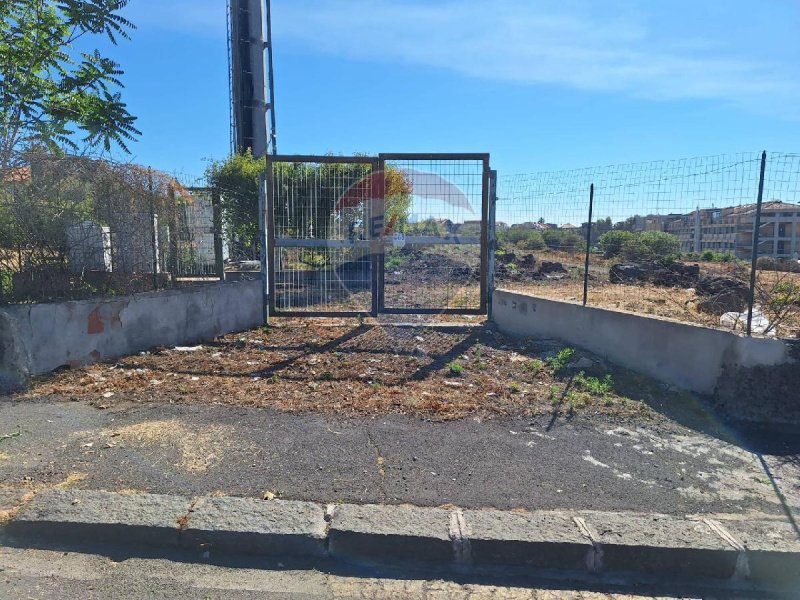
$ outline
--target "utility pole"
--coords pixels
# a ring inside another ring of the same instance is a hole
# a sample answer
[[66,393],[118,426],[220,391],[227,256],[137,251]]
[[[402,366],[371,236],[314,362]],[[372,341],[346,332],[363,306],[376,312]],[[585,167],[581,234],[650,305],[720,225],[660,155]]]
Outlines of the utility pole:
[[[251,149],[254,157],[262,157],[271,152],[275,153],[276,141],[274,99],[274,85],[271,30],[271,0],[230,0],[229,11],[231,90],[234,148],[238,153]],[[267,112],[270,116],[268,129]]]

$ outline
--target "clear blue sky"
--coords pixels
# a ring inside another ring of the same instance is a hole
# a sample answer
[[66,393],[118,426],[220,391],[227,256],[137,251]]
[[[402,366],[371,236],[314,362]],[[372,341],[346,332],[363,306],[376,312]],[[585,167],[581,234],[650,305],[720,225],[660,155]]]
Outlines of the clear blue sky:
[[[800,3],[795,0],[744,1],[562,0],[437,1],[321,0],[273,0],[279,150],[284,153],[423,151],[491,151],[493,166],[505,174],[762,149],[800,151]],[[110,51],[126,72],[124,96],[143,133],[132,147],[134,161],[179,174],[190,181],[203,174],[207,158],[223,158],[230,148],[225,0],[132,0],[125,13],[138,27],[131,40]]]

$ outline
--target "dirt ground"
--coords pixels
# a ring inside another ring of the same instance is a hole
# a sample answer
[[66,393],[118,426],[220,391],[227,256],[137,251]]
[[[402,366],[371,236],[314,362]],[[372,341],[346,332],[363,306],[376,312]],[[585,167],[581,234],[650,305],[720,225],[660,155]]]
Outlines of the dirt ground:
[[[592,254],[589,275],[588,305],[622,310],[643,314],[670,318],[682,321],[720,328],[720,318],[697,310],[697,304],[701,298],[691,289],[658,286],[647,283],[635,284],[611,284],[608,279],[609,269],[616,261],[605,260]],[[516,272],[512,277],[507,273],[498,273],[497,287],[557,300],[583,301],[584,254],[548,251],[527,252],[514,249]],[[567,271],[564,277],[538,280],[531,276],[537,268],[523,266],[529,256],[536,257],[537,264],[541,261],[553,261],[562,263]],[[796,306],[779,326],[776,333],[780,337],[800,337],[800,306]],[[700,267],[702,276],[733,276],[737,266],[733,263],[699,262]],[[800,285],[800,274],[758,271],[759,285],[765,287],[783,280]]]
[[661,384],[606,363],[597,357],[567,349],[555,340],[518,341],[507,338],[488,325],[392,325],[346,320],[280,320],[270,327],[220,338],[212,343],[193,348],[162,348],[103,364],[58,372],[35,381],[27,397],[45,396],[88,401],[103,409],[124,401],[145,402],[204,403],[275,408],[284,411],[305,411],[360,415],[395,413],[444,420],[473,416],[482,419],[500,416],[599,414],[650,419],[658,415],[650,406],[668,404],[686,393],[667,389]]

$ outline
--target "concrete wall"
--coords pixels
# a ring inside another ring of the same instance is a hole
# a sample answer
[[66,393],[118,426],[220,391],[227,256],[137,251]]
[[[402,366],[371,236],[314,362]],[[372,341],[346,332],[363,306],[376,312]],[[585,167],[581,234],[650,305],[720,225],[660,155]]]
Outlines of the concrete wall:
[[592,352],[622,366],[683,388],[705,394],[714,394],[724,370],[782,365],[792,361],[790,345],[782,340],[744,337],[733,333],[674,321],[637,315],[629,313],[540,298],[504,291],[496,291],[494,296],[493,319],[501,331],[511,335],[523,337],[533,336],[557,338]]
[[29,375],[42,374],[66,365],[75,366],[120,357],[159,346],[189,345],[208,340],[222,334],[250,329],[263,324],[262,292],[260,279],[212,284],[98,300],[10,306],[0,309],[0,387],[5,381],[5,387],[20,383]]

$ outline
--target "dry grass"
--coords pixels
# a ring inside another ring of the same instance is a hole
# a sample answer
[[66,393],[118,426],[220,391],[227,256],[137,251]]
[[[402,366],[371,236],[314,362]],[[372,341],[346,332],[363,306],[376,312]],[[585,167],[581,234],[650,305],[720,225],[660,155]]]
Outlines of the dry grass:
[[[611,374],[615,386],[607,393],[591,393],[574,382],[575,370],[559,370],[546,362],[562,347],[556,341],[514,341],[487,327],[412,327],[356,323],[342,320],[331,322],[309,320],[285,321],[278,326],[225,337],[190,353],[168,348],[126,358],[115,364],[99,364],[38,379],[27,396],[50,396],[89,401],[101,409],[120,402],[210,403],[273,408],[284,411],[313,411],[342,415],[407,414],[433,419],[548,414],[563,416],[581,413],[626,416],[653,415],[647,405],[669,399],[671,393],[653,382],[595,360],[587,374],[600,378]],[[155,441],[180,448],[187,469],[205,469],[219,455],[217,442],[228,434],[224,431],[185,431],[178,422],[142,424],[117,432],[132,443]]]
[[[53,485],[38,485],[28,481],[22,489],[27,489],[19,498],[14,506],[6,509],[0,509],[0,527],[14,519],[20,511],[42,491],[46,489],[65,490],[69,489],[76,484],[86,479],[88,474],[75,472],[68,475],[63,481]],[[15,486],[14,491],[20,489]]]
[[[619,260],[606,260],[593,254],[590,270],[588,301],[589,305],[678,320],[717,328],[721,328],[719,316],[697,311],[697,304],[702,299],[691,290],[678,287],[662,287],[649,284],[613,284],[608,281],[608,271]],[[583,298],[584,257],[578,253],[556,252],[534,252],[538,260],[561,262],[569,272],[566,278],[536,281],[523,277],[519,280],[499,279],[498,287],[545,298],[581,302]],[[734,263],[718,263],[700,262],[701,274],[707,276],[749,277],[749,266],[744,271]],[[768,271],[758,271],[759,287],[768,289],[782,281],[800,286],[800,273],[784,273]],[[795,306],[779,325],[777,333],[780,337],[800,337],[800,306]],[[519,262],[528,252],[515,251]]]
[[112,435],[130,447],[147,447],[158,446],[176,448],[180,455],[178,467],[191,473],[202,473],[221,462],[223,456],[225,441],[233,437],[233,428],[216,425],[203,426],[202,430],[194,431],[188,429],[179,420],[163,420],[161,421],[148,421],[112,430]]

